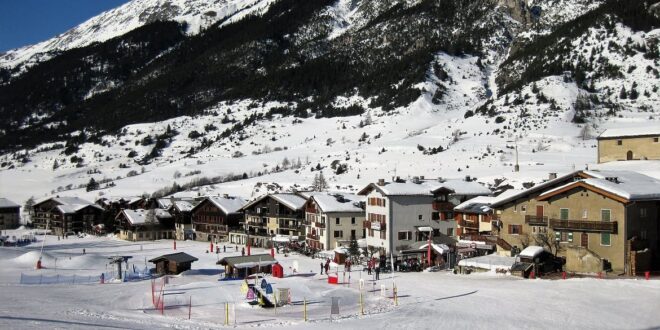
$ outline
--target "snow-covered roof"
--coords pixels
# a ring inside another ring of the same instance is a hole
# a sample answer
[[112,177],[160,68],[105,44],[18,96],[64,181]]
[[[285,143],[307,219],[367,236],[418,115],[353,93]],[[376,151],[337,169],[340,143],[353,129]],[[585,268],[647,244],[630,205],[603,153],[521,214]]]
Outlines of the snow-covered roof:
[[345,194],[339,195],[319,194],[315,194],[312,198],[320,208],[322,212],[364,212],[363,209],[356,205],[361,199],[358,195]]
[[536,192],[538,192],[548,188],[554,185],[558,184],[571,178],[582,176],[583,171],[575,171],[563,175],[551,180],[537,184],[531,188],[513,193],[512,195],[501,198],[496,201],[491,203],[491,207],[495,208],[503,205],[507,203]]
[[602,190],[630,201],[639,200],[651,200],[660,199],[660,180],[645,175],[640,173],[629,171],[586,171],[584,173],[592,177],[569,183],[547,191],[540,195],[538,199],[543,199],[548,198],[559,192],[565,191],[576,185],[585,185]]
[[371,184],[361,190],[360,195],[371,189],[378,189],[383,195],[398,196],[432,196],[434,192],[443,189],[449,190],[456,195],[487,195],[492,192],[486,187],[475,181],[466,181],[462,179],[443,179],[442,181],[436,180],[427,180],[416,183],[412,181],[402,182],[387,182],[383,185]]
[[78,204],[74,205],[59,205],[55,208],[58,210],[62,213],[65,214],[73,214],[89,206],[100,210],[104,210],[99,206],[94,204]]
[[19,207],[21,206],[17,204],[10,200],[6,198],[0,198],[0,208],[14,208]]
[[287,194],[282,193],[276,194],[269,195],[273,198],[280,203],[292,209],[297,210],[301,209],[304,205],[306,203],[306,199],[297,195],[293,194]]
[[231,214],[238,213],[241,208],[246,205],[247,202],[241,197],[207,197],[207,199],[217,207],[221,209],[226,215]]
[[298,195],[306,199],[308,199],[316,195],[320,195],[327,194],[326,192],[310,191],[300,191],[296,192]]
[[525,257],[534,258],[539,255],[544,251],[544,248],[539,246],[528,246],[527,248],[523,249],[520,253],[520,257]]
[[[142,224],[146,223],[148,213],[152,210],[146,210],[142,209],[132,210],[126,209],[122,211],[125,216],[130,223],[134,225],[137,224]],[[170,213],[165,210],[161,209],[154,209],[154,214],[156,218],[164,219],[165,218],[171,218]]]
[[515,257],[510,257],[502,256],[495,254],[486,255],[472,258],[463,259],[459,261],[458,265],[465,267],[473,267],[477,268],[488,269],[492,271],[499,269],[510,269],[515,262]]
[[167,209],[173,205],[172,200],[168,198],[162,198],[157,200],[159,208]]
[[630,137],[641,136],[660,136],[660,125],[653,125],[655,126],[650,126],[627,128],[617,128],[607,129],[602,133],[600,134],[599,139],[604,138]]
[[472,213],[489,213],[492,209],[490,205],[504,199],[508,198],[521,192],[522,191],[516,190],[511,189],[504,192],[497,196],[481,196],[475,197],[464,202],[456,206],[453,210]]
[[92,204],[94,204],[88,201],[78,197],[49,197],[40,200],[35,203],[35,204],[39,204],[49,200],[52,200],[56,202],[61,205],[75,205]]
[[187,201],[175,201],[171,204],[175,207],[180,211],[183,212],[190,212],[194,207],[194,206],[191,202]]
[[475,181],[468,181],[461,179],[443,179],[443,182],[437,181],[424,181],[430,188],[431,186],[431,191],[436,191],[443,188],[453,191],[453,194],[458,195],[488,195],[492,192],[486,187],[479,183]]

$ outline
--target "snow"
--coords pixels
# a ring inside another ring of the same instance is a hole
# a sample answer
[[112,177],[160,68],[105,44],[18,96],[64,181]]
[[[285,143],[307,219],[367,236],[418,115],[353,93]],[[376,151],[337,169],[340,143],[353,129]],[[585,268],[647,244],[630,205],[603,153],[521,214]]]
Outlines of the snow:
[[496,254],[492,254],[471,258],[459,260],[458,266],[468,267],[472,267],[484,269],[494,272],[498,269],[510,269],[515,262],[516,258],[497,255]]
[[[147,216],[151,210],[138,209],[136,210],[124,209],[122,211],[126,217],[129,222],[134,225],[139,224],[145,224],[147,221]],[[159,218],[171,218],[171,216],[166,210],[160,209],[154,209],[154,217]]]
[[653,126],[637,126],[633,128],[611,128],[607,129],[599,135],[599,138],[609,138],[622,137],[645,136],[656,136],[660,137],[660,125],[655,125]]
[[[578,181],[593,187],[598,188],[624,198],[632,201],[637,200],[645,200],[660,199],[660,180],[639,173],[628,171],[613,171],[585,171],[585,173],[595,177],[585,179]],[[575,181],[543,193],[539,198],[543,197],[570,186],[575,185]],[[609,180],[616,180],[614,182]]]
[[269,196],[281,203],[294,210],[298,210],[302,208],[306,202],[307,201],[303,198],[297,195],[293,194],[273,194]]
[[219,197],[208,197],[209,201],[210,201],[219,208],[227,215],[239,212],[240,209],[248,203],[242,198],[238,197],[231,198]]
[[[14,298],[0,300],[0,328],[21,329],[64,327],[70,329],[110,328],[148,329],[163,328],[194,329],[224,329],[224,303],[230,303],[230,325],[239,328],[325,329],[338,328],[428,329],[440,319],[443,327],[479,329],[532,327],[540,329],[571,328],[631,329],[656,327],[659,323],[657,293],[660,289],[659,280],[573,278],[566,280],[527,280],[500,274],[455,275],[448,272],[430,272],[382,274],[377,282],[356,264],[345,278],[351,284],[335,285],[327,284],[327,277],[311,273],[319,270],[319,259],[313,259],[293,253],[275,255],[285,270],[285,278],[264,277],[275,289],[290,288],[292,302],[307,300],[308,323],[302,320],[302,304],[286,305],[276,310],[250,306],[240,290],[240,281],[218,281],[224,269],[216,264],[218,258],[241,255],[232,244],[227,244],[227,253],[206,253],[207,242],[177,241],[177,251],[172,251],[172,241],[128,242],[108,237],[90,237],[59,240],[54,236],[46,236],[42,261],[46,269],[34,270],[42,241],[20,248],[0,248],[0,284],[4,296]],[[150,281],[103,284],[67,285],[18,285],[21,273],[28,275],[94,276],[111,269],[107,265],[107,257],[130,254],[129,267],[145,268],[145,261],[171,252],[185,252],[200,260],[192,264],[192,270],[178,276],[171,276],[164,290],[166,307],[163,315],[153,309]],[[329,320],[330,297],[339,297],[340,314]],[[379,295],[382,284],[390,297],[394,282],[399,293],[398,306],[389,298]],[[365,315],[359,315],[359,279],[364,279],[363,299]],[[304,276],[292,276],[294,262]],[[343,281],[343,267],[336,266],[339,282]],[[483,260],[478,265],[496,265],[499,258],[490,262]],[[192,299],[191,320],[188,319],[188,298]],[[571,299],[557,303],[557,298],[571,295]],[[262,249],[252,248],[254,254],[269,252]],[[539,305],[553,307],[539,309]],[[505,313],[501,302],[506,302]],[[177,303],[186,307],[176,308]]]
[[528,246],[528,247],[522,250],[519,255],[522,257],[534,258],[541,254],[544,250],[544,248],[539,246]]
[[0,208],[12,208],[19,207],[21,206],[17,204],[6,198],[0,198]]
[[344,194],[339,196],[345,200],[339,201],[337,197],[332,195],[322,194],[317,194],[311,197],[318,205],[322,212],[328,213],[329,212],[364,212],[364,210],[355,204],[361,200],[360,196],[349,194]]

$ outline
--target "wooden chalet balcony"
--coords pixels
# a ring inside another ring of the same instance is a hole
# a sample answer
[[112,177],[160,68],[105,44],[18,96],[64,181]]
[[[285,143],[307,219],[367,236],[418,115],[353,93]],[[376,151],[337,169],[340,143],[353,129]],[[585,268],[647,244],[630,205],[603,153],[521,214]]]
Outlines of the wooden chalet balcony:
[[280,230],[281,229],[300,230],[302,226],[298,223],[280,223],[279,226]]
[[547,226],[548,224],[548,218],[549,217],[545,216],[525,215],[525,223],[532,226]]
[[320,228],[325,228],[325,223],[319,222],[314,222],[315,227]]
[[313,207],[306,207],[305,210],[305,212],[310,213],[317,213],[317,210]]
[[607,221],[583,220],[572,220],[550,219],[550,228],[557,230],[570,230],[590,232],[606,232],[616,234],[618,226],[617,221]]
[[453,211],[454,207],[455,206],[451,203],[447,202],[436,202],[438,201],[434,202],[433,201],[432,206],[433,210],[438,211]]
[[478,229],[479,227],[479,223],[476,221],[472,222],[467,220],[462,219],[458,221],[458,225],[462,227],[467,228]]

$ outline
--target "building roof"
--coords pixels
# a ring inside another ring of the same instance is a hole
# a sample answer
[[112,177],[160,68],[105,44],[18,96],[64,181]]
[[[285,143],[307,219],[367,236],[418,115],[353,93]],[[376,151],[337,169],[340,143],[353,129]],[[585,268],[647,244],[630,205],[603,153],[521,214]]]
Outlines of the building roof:
[[86,205],[95,204],[88,201],[78,197],[61,197],[57,196],[59,197],[50,197],[39,200],[36,204],[40,204],[47,201],[52,200],[56,202],[61,205]]
[[16,207],[20,208],[21,206],[6,198],[0,198],[0,208],[16,208]]
[[308,199],[316,195],[320,195],[327,194],[326,192],[310,191],[299,191],[295,193],[297,194],[305,199]]
[[178,252],[178,253],[169,254],[160,256],[149,260],[149,262],[156,263],[163,260],[172,261],[178,263],[193,262],[198,261],[198,258],[192,256],[186,253],[182,252]]
[[361,190],[358,194],[363,195],[374,189],[380,191],[383,195],[394,196],[431,196],[436,192],[442,189],[448,190],[451,194],[460,195],[488,195],[492,192],[486,187],[475,181],[467,181],[463,179],[443,179],[441,180],[424,180],[417,183],[411,181],[403,182],[387,182],[383,185],[372,183]]
[[[124,209],[122,212],[130,223],[134,225],[139,224],[145,224],[147,219],[148,214],[150,210],[139,209],[135,210]],[[165,210],[161,209],[154,209],[154,214],[157,219],[163,219],[172,217],[170,213]]]
[[348,194],[339,194],[335,195],[325,194],[317,194],[310,198],[314,200],[321,210],[321,211],[326,213],[339,212],[357,212],[361,213],[365,211],[359,206],[359,202],[364,198],[356,195]]
[[627,128],[617,128],[607,129],[599,135],[598,139],[603,139],[625,137],[653,136],[660,136],[660,125],[656,125],[652,126],[648,126]]
[[521,192],[520,190],[515,190],[511,189],[503,192],[497,196],[478,196],[468,200],[456,206],[453,210],[462,212],[469,213],[483,214],[488,213],[492,210],[491,205],[492,204],[510,197],[517,194]]
[[187,201],[175,201],[171,203],[171,206],[173,206],[181,212],[191,212],[194,207],[194,206],[191,202]]
[[592,177],[568,183],[545,192],[539,196],[539,200],[544,200],[556,195],[578,187],[589,189],[598,193],[611,194],[613,198],[621,202],[626,202],[644,200],[660,200],[660,180],[645,175],[640,173],[629,171],[586,171],[584,172]]
[[165,209],[169,209],[173,204],[172,199],[168,198],[161,198],[157,200],[157,202],[159,207]]
[[58,206],[54,208],[58,210],[63,214],[74,214],[83,209],[87,207],[92,207],[102,211],[104,209],[99,206],[95,204],[76,204],[74,205],[58,205]]
[[567,180],[578,177],[583,178],[587,178],[591,176],[584,171],[575,171],[556,178],[536,185],[528,189],[523,190],[518,192],[492,203],[491,206],[492,208],[496,208],[515,200],[534,193],[542,191],[548,188],[561,183]]
[[227,265],[231,266],[235,268],[250,268],[261,265],[262,266],[266,266],[271,265],[277,263],[277,260],[269,254],[257,254],[259,255],[243,256],[237,256],[225,257],[219,260],[216,264],[225,266]]
[[242,209],[248,208],[257,203],[269,197],[274,199],[278,202],[293,210],[298,210],[302,209],[305,204],[307,200],[299,195],[288,193],[280,193],[276,194],[270,194],[264,195],[249,203],[243,206]]
[[217,207],[223,211],[227,215],[232,214],[239,213],[242,207],[246,205],[247,203],[243,198],[239,197],[207,197],[207,199]]

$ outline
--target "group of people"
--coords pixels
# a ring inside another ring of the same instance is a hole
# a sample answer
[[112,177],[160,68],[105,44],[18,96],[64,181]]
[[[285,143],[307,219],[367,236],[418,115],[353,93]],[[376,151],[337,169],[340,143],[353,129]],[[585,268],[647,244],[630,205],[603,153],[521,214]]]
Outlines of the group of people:
[[377,262],[375,258],[373,258],[367,261],[367,269],[368,275],[372,275],[372,269],[375,273],[375,280],[379,280],[380,270],[380,266]]

